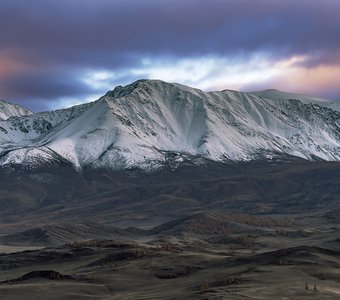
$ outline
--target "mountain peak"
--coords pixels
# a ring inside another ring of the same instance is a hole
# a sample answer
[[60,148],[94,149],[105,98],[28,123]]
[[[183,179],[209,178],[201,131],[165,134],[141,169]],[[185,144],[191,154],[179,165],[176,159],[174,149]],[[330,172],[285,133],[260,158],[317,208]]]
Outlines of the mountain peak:
[[33,112],[26,108],[17,104],[13,104],[9,102],[4,100],[0,100],[0,120],[6,120],[11,117],[16,116],[22,116],[29,115],[33,114]]

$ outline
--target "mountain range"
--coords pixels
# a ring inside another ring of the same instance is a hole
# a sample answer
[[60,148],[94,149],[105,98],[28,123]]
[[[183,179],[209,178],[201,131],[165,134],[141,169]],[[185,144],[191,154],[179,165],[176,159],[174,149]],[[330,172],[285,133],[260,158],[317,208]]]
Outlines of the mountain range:
[[205,159],[226,162],[271,159],[285,154],[311,160],[340,161],[340,103],[311,97],[272,90],[245,93],[229,90],[217,92],[206,92],[183,85],[155,80],[139,80],[129,85],[117,87],[96,101],[65,109],[35,113],[18,105],[14,105],[4,101],[0,101],[0,166],[21,166],[27,168],[43,165],[68,164],[80,171],[85,167],[120,169],[140,168],[148,170],[170,164],[175,167],[189,159],[198,164]]

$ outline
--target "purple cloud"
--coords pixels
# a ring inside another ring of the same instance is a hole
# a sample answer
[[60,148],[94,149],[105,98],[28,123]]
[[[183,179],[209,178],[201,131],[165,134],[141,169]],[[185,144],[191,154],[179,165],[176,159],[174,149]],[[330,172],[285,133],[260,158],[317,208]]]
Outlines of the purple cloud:
[[[250,0],[210,0],[166,1],[147,0],[143,1],[131,0],[119,1],[61,0],[57,1],[35,0],[24,1],[14,0],[2,0],[0,4],[0,75],[1,97],[19,101],[25,99],[44,99],[50,101],[66,95],[70,97],[92,92],[92,88],[82,82],[81,77],[85,70],[110,70],[117,73],[121,73],[130,68],[143,68],[142,60],[146,58],[165,58],[175,61],[179,59],[207,56],[226,57],[244,62],[259,53],[273,62],[295,56],[305,56],[309,58],[299,64],[311,68],[318,66],[337,64],[340,54],[340,19],[338,15],[340,8],[340,2],[336,0],[313,1],[307,0],[295,1],[291,0],[283,1],[260,0],[255,2]],[[3,60],[17,68],[1,71]]]

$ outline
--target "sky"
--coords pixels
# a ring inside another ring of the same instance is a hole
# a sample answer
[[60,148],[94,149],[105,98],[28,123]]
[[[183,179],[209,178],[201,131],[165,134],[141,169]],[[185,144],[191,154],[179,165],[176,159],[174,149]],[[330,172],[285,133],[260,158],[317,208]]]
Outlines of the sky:
[[252,91],[272,88],[330,99],[340,99],[340,0],[141,0],[0,0],[0,98],[17,103],[36,111],[67,107],[72,105],[95,100],[118,85],[125,85],[139,79],[157,79],[189,85],[207,91],[230,89],[245,91]]

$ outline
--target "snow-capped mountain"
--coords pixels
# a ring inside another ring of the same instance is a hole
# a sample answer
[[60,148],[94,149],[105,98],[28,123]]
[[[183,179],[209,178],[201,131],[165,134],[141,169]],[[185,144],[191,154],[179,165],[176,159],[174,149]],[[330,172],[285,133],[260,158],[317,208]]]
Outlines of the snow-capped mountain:
[[298,95],[290,96],[286,93],[276,91],[268,92],[245,93],[228,90],[208,93],[178,84],[172,84],[155,80],[140,80],[124,87],[120,86],[109,92],[99,100],[67,109],[9,118],[0,122],[0,165],[20,164],[26,166],[61,161],[69,163],[78,169],[87,166],[93,167],[124,168],[136,167],[149,168],[161,166],[170,159],[174,163],[190,157],[203,157],[217,161],[236,160],[249,160],[261,158],[269,158],[282,153],[309,159],[340,160],[340,110],[329,101],[316,99]]
[[13,104],[3,100],[0,100],[0,120],[6,120],[9,118],[13,116],[22,116],[29,115],[33,114],[33,112],[19,105]]

